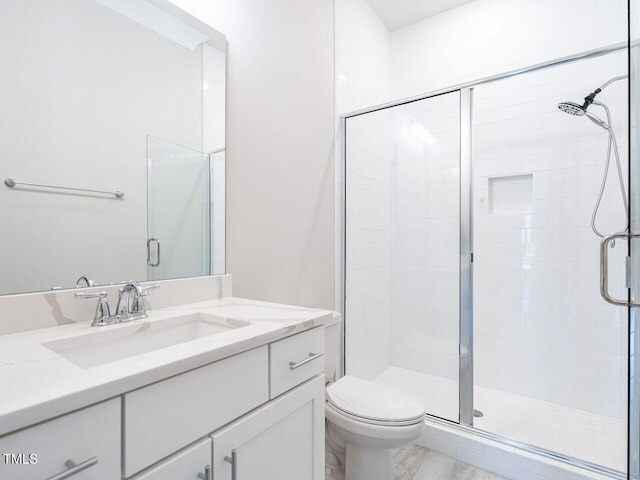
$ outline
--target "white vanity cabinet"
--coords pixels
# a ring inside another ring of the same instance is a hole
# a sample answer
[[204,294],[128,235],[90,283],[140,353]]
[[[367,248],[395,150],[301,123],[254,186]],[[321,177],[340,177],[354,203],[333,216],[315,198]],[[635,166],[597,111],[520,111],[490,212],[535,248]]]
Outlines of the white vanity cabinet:
[[120,476],[120,447],[121,403],[119,397],[92,406],[45,422],[5,436],[0,437],[0,479],[15,480],[45,480],[67,471],[68,475],[57,477],[72,480],[118,480]]
[[0,453],[14,455],[8,460],[0,457],[0,480],[37,480],[68,478],[72,480],[257,480],[324,480],[324,327],[316,327],[186,371],[175,365],[173,377],[147,377],[151,383],[111,399],[0,437]]
[[[323,373],[324,328],[318,327],[130,392],[123,396],[123,476],[132,480],[163,480],[173,478],[216,480],[322,480],[324,473],[324,378]],[[207,435],[207,442],[213,441],[213,457],[207,460],[203,441],[197,439]],[[211,463],[211,474],[208,479],[203,467]]]
[[324,376],[318,376],[281,396],[212,435],[213,443],[213,479],[218,480],[324,480]]

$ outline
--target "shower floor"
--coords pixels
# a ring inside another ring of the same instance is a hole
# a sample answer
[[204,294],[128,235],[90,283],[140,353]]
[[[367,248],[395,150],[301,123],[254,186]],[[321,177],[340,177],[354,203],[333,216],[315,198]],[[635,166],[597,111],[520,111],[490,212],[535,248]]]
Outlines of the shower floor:
[[[474,392],[474,407],[484,413],[483,417],[474,419],[474,426],[482,430],[621,471],[626,471],[626,424],[618,419],[589,412],[476,386]],[[458,421],[458,383],[452,380],[391,366],[373,380],[400,388],[416,395],[424,400],[428,413],[445,419]]]

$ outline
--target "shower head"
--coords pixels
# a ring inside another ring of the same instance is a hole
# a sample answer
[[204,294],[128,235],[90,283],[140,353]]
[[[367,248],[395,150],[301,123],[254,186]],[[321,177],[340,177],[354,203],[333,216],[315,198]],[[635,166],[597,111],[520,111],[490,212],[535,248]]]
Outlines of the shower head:
[[582,105],[572,102],[562,102],[558,104],[558,108],[564,112],[576,116],[587,116],[594,123],[604,128],[608,128],[607,124],[596,116],[587,111],[587,109],[591,104],[602,105],[600,102],[595,101],[595,98],[601,91],[612,83],[629,77],[626,75],[620,75],[609,80],[584,98],[584,102]]
[[562,111],[569,114],[576,116],[583,116],[586,114],[586,110],[580,105],[576,103],[572,102],[562,102],[558,104],[558,108]]
[[[592,122],[601,127],[607,129],[610,127],[605,122],[595,115],[587,110],[585,105],[580,105],[573,102],[562,102],[558,104],[558,108],[562,111],[569,114],[576,116],[585,116],[591,120]],[[593,104],[598,105],[602,105],[600,102],[594,101]]]

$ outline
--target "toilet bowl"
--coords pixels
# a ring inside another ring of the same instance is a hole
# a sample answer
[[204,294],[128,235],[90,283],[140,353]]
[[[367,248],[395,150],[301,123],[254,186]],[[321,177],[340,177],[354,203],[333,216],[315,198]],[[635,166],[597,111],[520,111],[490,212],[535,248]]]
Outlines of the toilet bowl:
[[391,480],[393,476],[390,451],[418,438],[422,432],[424,424],[425,407],[418,398],[404,391],[370,381],[348,376],[344,376],[326,389],[325,415],[326,419],[326,467],[327,479],[336,480]]

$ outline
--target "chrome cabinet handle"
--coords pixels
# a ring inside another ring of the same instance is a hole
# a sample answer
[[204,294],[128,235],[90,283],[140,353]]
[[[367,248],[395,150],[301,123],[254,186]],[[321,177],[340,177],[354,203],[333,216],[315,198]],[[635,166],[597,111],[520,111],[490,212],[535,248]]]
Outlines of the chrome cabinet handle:
[[204,468],[204,473],[198,473],[197,478],[201,480],[211,480],[211,469],[210,465],[206,465]]
[[95,456],[77,465],[73,460],[69,459],[65,462],[65,466],[69,469],[48,478],[47,480],[63,480],[68,478],[97,464],[98,462],[98,458],[99,457]]
[[227,456],[224,457],[224,461],[225,461],[231,464],[231,480],[237,480],[237,450],[233,449],[231,453],[231,457]]
[[290,370],[294,370],[320,357],[324,355],[324,352],[320,352],[318,353],[309,353],[309,357],[299,362],[289,362],[289,366]]
[[[160,241],[156,238],[149,238],[147,242],[147,265],[152,267],[156,267],[160,265]],[[156,242],[157,248],[157,258],[156,263],[151,263],[151,242]]]
[[609,303],[616,305],[631,307],[636,307],[640,306],[640,303],[624,300],[615,299],[608,293],[608,244],[616,239],[627,239],[640,238],[640,234],[622,232],[620,233],[614,233],[603,238],[600,245],[600,292],[602,297]]

